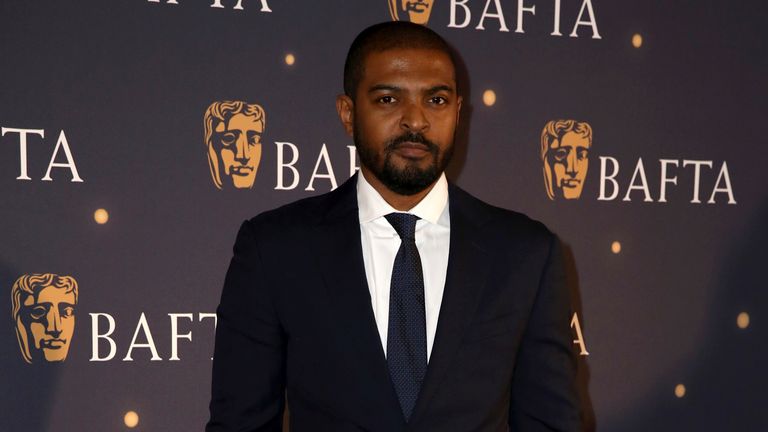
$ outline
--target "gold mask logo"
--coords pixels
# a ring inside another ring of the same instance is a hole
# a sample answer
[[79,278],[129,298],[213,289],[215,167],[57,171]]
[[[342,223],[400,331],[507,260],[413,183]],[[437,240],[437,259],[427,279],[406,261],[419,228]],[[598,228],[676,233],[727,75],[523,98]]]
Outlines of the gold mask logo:
[[547,123],[543,129],[541,136],[541,159],[543,163],[543,173],[545,186],[549,200],[564,199],[578,199],[581,195],[589,164],[589,154],[592,143],[592,128],[588,123],[575,120],[552,120]]
[[44,362],[61,362],[66,360],[75,326],[75,309],[78,299],[78,284],[72,276],[62,276],[52,273],[23,275],[16,280],[12,288],[12,308],[18,342],[23,358],[27,363]]
[[241,189],[252,188],[261,158],[262,152],[261,138],[266,126],[265,112],[261,106],[241,101],[219,101],[211,104],[207,109],[204,116],[205,142],[207,148],[210,172],[215,186],[219,189],[230,187]]
[[388,0],[390,13],[393,21],[400,21],[407,16],[407,20],[416,24],[427,25],[435,0]]

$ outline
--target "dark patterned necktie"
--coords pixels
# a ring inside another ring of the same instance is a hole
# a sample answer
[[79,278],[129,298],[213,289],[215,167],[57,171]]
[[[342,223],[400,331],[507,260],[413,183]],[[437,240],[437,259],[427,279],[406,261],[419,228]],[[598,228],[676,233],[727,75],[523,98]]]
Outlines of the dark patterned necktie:
[[402,239],[394,262],[390,290],[389,317],[387,343],[387,362],[391,377],[398,396],[405,419],[409,420],[417,399],[427,368],[424,282],[421,261],[415,241],[415,227],[418,216],[399,212],[386,215],[386,219]]

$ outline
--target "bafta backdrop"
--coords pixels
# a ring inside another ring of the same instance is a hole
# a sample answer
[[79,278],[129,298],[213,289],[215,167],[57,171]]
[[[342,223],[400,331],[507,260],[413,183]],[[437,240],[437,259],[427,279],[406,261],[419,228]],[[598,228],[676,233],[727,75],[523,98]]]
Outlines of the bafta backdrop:
[[585,431],[768,431],[768,418],[761,412],[768,383],[768,298],[763,271],[768,241],[768,194],[765,187],[768,54],[765,1],[683,3],[639,0],[374,0],[359,2],[309,2],[270,0],[85,0],[72,2],[13,0],[0,4],[0,234],[0,287],[7,301],[0,311],[0,359],[4,386],[0,431],[146,430],[150,431],[200,430],[207,420],[216,309],[238,226],[244,219],[292,201],[334,189],[358,170],[357,152],[337,118],[333,101],[342,90],[343,61],[352,38],[367,25],[388,20],[410,21],[431,28],[448,40],[458,54],[459,83],[464,102],[449,179],[491,204],[525,213],[549,226],[565,243],[574,314],[569,319],[579,374]]

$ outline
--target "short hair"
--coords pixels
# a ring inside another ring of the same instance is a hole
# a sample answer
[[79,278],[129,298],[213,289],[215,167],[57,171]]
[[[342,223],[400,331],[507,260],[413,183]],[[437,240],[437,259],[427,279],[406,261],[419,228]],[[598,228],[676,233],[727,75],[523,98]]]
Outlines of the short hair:
[[585,122],[580,122],[576,120],[552,120],[547,123],[543,129],[541,137],[541,158],[544,160],[552,142],[552,141],[561,139],[567,132],[573,132],[582,137],[587,139],[591,146],[592,140],[592,130],[589,124]]
[[449,44],[438,34],[425,26],[405,21],[393,21],[373,25],[363,30],[352,42],[345,61],[343,86],[345,94],[354,100],[355,93],[364,74],[364,61],[370,52],[379,52],[391,49],[431,49],[441,51],[449,57],[455,70],[456,63],[453,52]]

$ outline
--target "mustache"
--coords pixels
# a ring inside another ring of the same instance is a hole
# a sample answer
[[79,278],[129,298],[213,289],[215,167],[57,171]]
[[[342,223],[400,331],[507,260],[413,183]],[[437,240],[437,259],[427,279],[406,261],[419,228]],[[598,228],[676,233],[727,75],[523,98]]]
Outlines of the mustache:
[[416,132],[407,132],[391,140],[386,144],[385,149],[386,152],[391,152],[404,143],[408,142],[421,144],[425,145],[430,152],[434,154],[438,152],[439,148],[438,146],[426,138],[423,134]]

